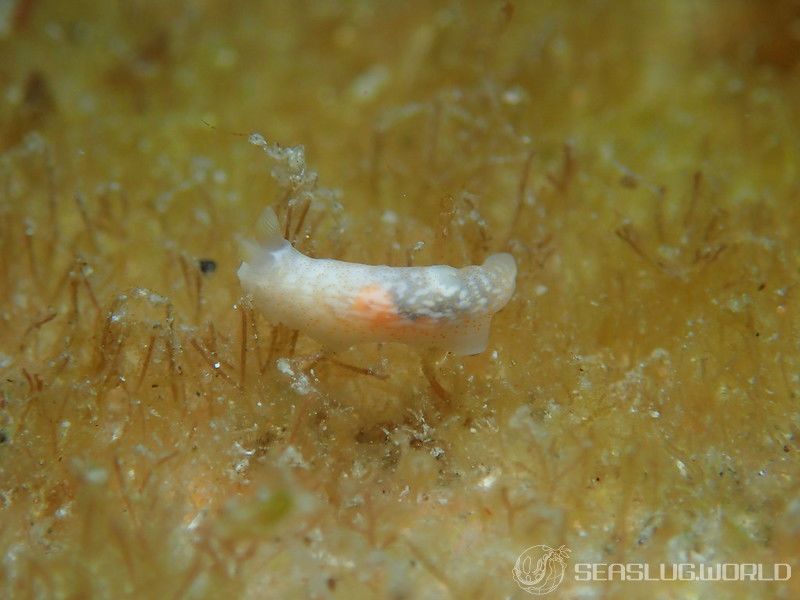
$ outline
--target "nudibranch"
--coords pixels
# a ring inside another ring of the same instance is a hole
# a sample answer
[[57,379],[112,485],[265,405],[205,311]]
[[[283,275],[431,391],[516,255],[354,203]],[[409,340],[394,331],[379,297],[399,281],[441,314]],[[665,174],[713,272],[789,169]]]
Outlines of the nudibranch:
[[260,244],[245,244],[247,259],[237,271],[242,288],[268,320],[303,332],[331,350],[345,349],[361,342],[398,342],[417,347],[449,351],[456,355],[471,355],[483,352],[487,346],[492,316],[507,304],[514,292],[517,267],[514,258],[508,253],[493,254],[481,265],[459,268],[443,265],[416,267],[398,267],[359,264],[330,259],[315,259],[302,254],[283,238],[275,212],[268,208],[262,220],[263,238]]

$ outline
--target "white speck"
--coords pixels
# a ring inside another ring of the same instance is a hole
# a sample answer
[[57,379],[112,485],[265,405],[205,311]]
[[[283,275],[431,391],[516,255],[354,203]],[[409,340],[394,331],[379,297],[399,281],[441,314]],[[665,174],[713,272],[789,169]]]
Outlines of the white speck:
[[398,221],[398,217],[395,212],[390,210],[386,210],[381,217],[381,221],[385,224],[390,225],[395,225]]
[[187,530],[191,531],[195,530],[199,526],[205,516],[206,510],[202,508],[187,526]]
[[406,485],[401,491],[399,494],[398,498],[401,499],[408,495],[410,493],[410,489],[408,485]]
[[441,290],[442,295],[448,298],[455,296],[461,289],[460,286],[448,286]]
[[676,466],[683,477],[688,477],[688,471],[684,462],[678,459],[676,459]]
[[254,449],[248,449],[244,447],[238,442],[234,442],[234,450],[239,454],[246,456],[251,456],[255,454],[256,450]]
[[279,358],[276,362],[276,366],[279,371],[284,374],[290,376],[294,376],[294,372],[292,369],[288,359],[284,358]]
[[660,416],[660,412],[656,410],[651,410],[650,412],[650,416],[653,418],[659,418]]
[[481,479],[478,483],[478,487],[485,490],[489,490],[494,486],[498,479],[499,471],[494,468],[491,472]]
[[293,446],[288,446],[278,460],[279,464],[292,467],[308,469],[308,465],[299,451]]
[[219,369],[221,367],[221,363],[219,362],[215,362],[213,365],[213,366],[215,369]]
[[443,456],[445,453],[444,449],[443,449],[439,447],[435,447],[431,449],[430,453],[433,457],[437,459]]
[[519,85],[514,87],[510,88],[503,93],[502,98],[503,102],[510,105],[516,105],[521,103],[525,98],[525,92]]
[[289,360],[285,358],[279,358],[276,362],[276,366],[280,372],[287,376],[292,380],[290,385],[295,392],[300,395],[306,395],[316,390],[311,383],[307,375],[300,373],[298,374],[293,370]]
[[92,484],[99,485],[106,483],[108,478],[108,474],[106,470],[99,467],[95,467],[87,470],[84,474],[86,481]]
[[356,78],[351,85],[350,89],[350,93],[354,101],[363,103],[373,100],[382,91],[389,80],[390,74],[389,69],[384,65],[374,65]]
[[548,292],[549,290],[547,286],[543,285],[540,284],[540,285],[535,286],[534,291],[537,296],[542,296]]
[[268,145],[265,139],[262,135],[257,133],[254,133],[249,136],[249,142],[253,145],[260,146],[262,147]]
[[194,218],[200,223],[206,225],[210,225],[211,221],[211,217],[209,213],[204,209],[197,208],[194,212]]
[[748,294],[743,294],[738,297],[730,298],[727,304],[729,310],[735,313],[739,313],[743,311],[747,306],[751,304],[751,300]]
[[351,472],[354,478],[359,479],[363,478],[368,472],[367,467],[360,461],[356,459],[352,467]]

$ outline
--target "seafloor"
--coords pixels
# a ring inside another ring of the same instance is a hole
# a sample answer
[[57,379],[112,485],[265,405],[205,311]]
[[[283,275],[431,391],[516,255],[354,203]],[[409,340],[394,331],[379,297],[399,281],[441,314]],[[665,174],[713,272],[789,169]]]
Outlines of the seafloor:
[[[798,338],[800,299],[800,4],[788,1],[402,2],[305,2],[1,0],[0,25],[0,596],[7,598],[530,598],[511,577],[515,560],[530,545],[566,546],[566,577],[550,598],[800,598],[800,354]],[[254,236],[258,214],[273,205],[296,247],[314,256],[398,265],[469,264],[506,249],[519,263],[516,295],[494,321],[489,350],[472,358],[438,357],[402,346],[372,344],[329,355],[308,337],[266,321],[242,299],[237,274],[240,241]],[[785,582],[575,581],[577,563],[786,564],[796,572]],[[305,146],[304,162],[271,159],[247,141],[254,130],[282,147]]]

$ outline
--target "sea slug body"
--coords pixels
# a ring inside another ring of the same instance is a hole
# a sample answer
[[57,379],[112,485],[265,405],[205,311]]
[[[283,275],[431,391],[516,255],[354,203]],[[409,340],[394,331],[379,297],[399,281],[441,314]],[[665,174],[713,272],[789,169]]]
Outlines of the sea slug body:
[[246,244],[248,260],[241,265],[238,274],[243,289],[268,319],[301,331],[331,349],[344,349],[361,342],[398,342],[427,349],[441,349],[457,355],[471,355],[483,352],[487,345],[492,316],[507,304],[515,290],[516,262],[509,253],[490,255],[482,265],[458,268],[442,265],[419,267],[398,267],[365,265],[329,259],[313,259],[301,253],[282,237],[275,212],[268,208],[263,219],[264,239],[260,245]]

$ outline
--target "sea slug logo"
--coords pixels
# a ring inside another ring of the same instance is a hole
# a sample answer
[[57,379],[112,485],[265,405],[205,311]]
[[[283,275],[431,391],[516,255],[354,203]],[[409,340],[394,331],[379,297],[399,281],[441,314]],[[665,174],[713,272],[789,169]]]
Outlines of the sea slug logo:
[[546,545],[536,545],[528,548],[517,558],[513,571],[513,576],[518,585],[526,592],[537,595],[547,594],[557,588],[563,580],[566,569],[565,561],[569,556],[570,550],[563,545],[556,549]]
[[[576,562],[572,568],[574,581],[591,582],[611,581],[632,582],[672,581],[725,582],[736,581],[759,582],[787,582],[792,576],[792,566],[788,563],[763,564],[759,563],[660,563],[656,564],[642,563],[586,563]],[[562,544],[556,549],[546,545],[535,545],[526,549],[517,559],[512,572],[514,580],[526,592],[536,595],[543,595],[554,591],[564,580],[566,573],[566,562],[572,551]]]

